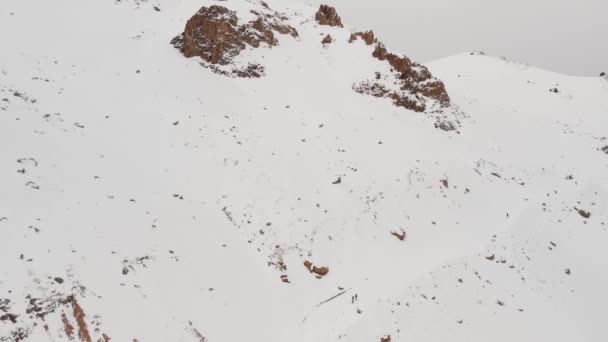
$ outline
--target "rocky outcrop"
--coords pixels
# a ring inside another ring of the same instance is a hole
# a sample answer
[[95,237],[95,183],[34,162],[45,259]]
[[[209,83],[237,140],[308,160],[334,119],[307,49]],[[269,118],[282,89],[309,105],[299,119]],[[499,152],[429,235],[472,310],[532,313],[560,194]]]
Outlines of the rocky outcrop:
[[401,57],[387,51],[383,44],[378,43],[372,55],[376,58],[382,61],[386,60],[398,75],[398,77],[402,82],[401,90],[406,90],[415,94],[419,94],[438,101],[442,105],[447,107],[450,103],[450,99],[442,82],[432,76],[428,69],[424,66],[412,61],[405,56]]
[[316,13],[315,18],[317,22],[321,25],[326,25],[336,27],[343,27],[340,16],[339,17],[335,8],[327,5],[320,5],[319,9]]
[[373,31],[367,31],[365,32],[358,32],[352,33],[349,39],[349,43],[352,43],[358,39],[362,39],[366,44],[367,45],[371,45],[375,43],[377,43],[377,39],[376,39],[374,34]]
[[231,11],[224,7],[218,6],[202,7],[193,17],[188,20],[183,34],[173,39],[172,44],[178,48],[188,58],[198,56],[207,61],[213,64],[228,64],[232,57],[238,54],[245,46],[244,42],[239,33],[238,23],[238,19],[235,12]]
[[329,34],[327,35],[323,38],[322,43],[324,45],[331,44],[333,42],[333,38]]
[[[389,64],[392,75],[391,79],[397,82],[398,87],[394,87],[394,82],[390,88],[384,83],[390,83],[383,79],[380,73],[376,73],[373,80],[366,80],[354,85],[353,89],[359,93],[371,95],[377,97],[383,97],[390,98],[395,105],[418,112],[424,112],[427,108],[429,100],[436,102],[441,107],[450,107],[450,99],[443,83],[439,80],[433,77],[426,67],[412,61],[407,56],[399,56],[393,53],[388,52],[385,46],[374,37],[373,32],[363,32],[352,33],[350,43],[360,38],[368,45],[376,44],[372,54],[373,57]],[[450,131],[452,126],[444,124],[439,128]]]
[[[294,37],[298,36],[296,29],[285,23],[286,17],[269,9],[268,5],[264,4],[259,11],[250,11],[257,18],[240,26],[236,11],[232,11],[225,7],[215,5],[208,7],[203,7],[192,17],[188,21],[183,33],[173,39],[171,43],[186,57],[200,57],[205,62],[215,65],[229,65],[240,52],[248,46],[258,48],[263,43],[270,47],[275,46],[279,43],[274,33],[285,34]],[[210,67],[214,72],[238,77],[258,77],[262,75],[264,68],[255,62],[244,68],[236,68],[230,71],[220,67]]]

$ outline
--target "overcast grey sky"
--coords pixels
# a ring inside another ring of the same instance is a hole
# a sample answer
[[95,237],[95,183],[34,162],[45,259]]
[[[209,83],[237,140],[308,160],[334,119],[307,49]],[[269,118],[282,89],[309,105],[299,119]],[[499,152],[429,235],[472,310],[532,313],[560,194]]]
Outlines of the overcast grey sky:
[[323,0],[301,0],[312,4],[327,3],[336,7],[345,24],[361,29],[372,29],[389,48],[405,53],[412,58],[421,62],[425,62],[465,51],[481,50],[491,55],[502,56],[542,68],[572,75],[597,76],[602,71],[608,72],[608,0]]

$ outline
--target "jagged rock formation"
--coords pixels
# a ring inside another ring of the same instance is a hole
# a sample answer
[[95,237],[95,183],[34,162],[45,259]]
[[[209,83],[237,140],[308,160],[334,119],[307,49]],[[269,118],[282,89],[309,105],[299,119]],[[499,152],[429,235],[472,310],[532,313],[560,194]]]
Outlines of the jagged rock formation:
[[337,27],[343,27],[340,16],[339,17],[335,8],[327,5],[321,5],[315,16],[316,21],[321,25],[325,25]]
[[325,36],[322,41],[322,44],[325,45],[329,44],[333,42],[333,38],[329,34]]
[[419,112],[427,110],[429,99],[437,103],[438,107],[445,108],[450,106],[450,100],[443,82],[433,77],[426,67],[410,60],[408,57],[390,53],[383,44],[376,39],[372,31],[353,33],[349,39],[351,43],[360,38],[368,45],[376,44],[372,56],[381,61],[385,61],[390,65],[393,75],[382,78],[382,74],[376,73],[373,80],[366,80],[354,85],[353,89],[360,93],[380,97],[390,98],[395,105]]
[[372,30],[364,32],[356,32],[352,33],[349,39],[349,43],[352,43],[358,39],[362,39],[366,44],[367,45],[371,45],[377,42],[377,40]]
[[[287,34],[297,38],[298,34],[296,29],[284,23],[287,18],[277,12],[271,11],[267,4],[262,2],[263,8],[260,12],[251,11],[258,18],[240,26],[236,12],[225,7],[214,5],[207,7],[203,7],[192,17],[188,20],[184,32],[170,42],[183,53],[185,57],[201,57],[204,61],[214,65],[228,65],[232,63],[234,58],[248,45],[254,48],[259,48],[262,42],[271,47],[279,43],[274,33]],[[211,68],[214,72],[228,75],[232,74],[238,77],[260,77],[263,73],[263,66],[256,64],[250,64],[246,67],[241,69],[235,68],[230,72],[216,66]]]
[[[426,67],[412,61],[406,56],[401,56],[388,52],[385,46],[375,36],[372,30],[364,32],[353,32],[348,40],[350,44],[359,39],[363,40],[366,45],[376,44],[372,56],[389,64],[393,73],[390,84],[381,81],[382,77],[380,73],[375,74],[374,80],[367,80],[353,85],[353,89],[360,93],[380,97],[390,98],[395,105],[419,112],[424,112],[428,106],[428,99],[435,100],[439,107],[445,108],[450,106],[450,100],[443,82],[433,77]],[[342,27],[341,20],[334,7],[321,5],[315,17],[319,24]],[[453,124],[443,122],[436,127],[446,130],[453,130]]]

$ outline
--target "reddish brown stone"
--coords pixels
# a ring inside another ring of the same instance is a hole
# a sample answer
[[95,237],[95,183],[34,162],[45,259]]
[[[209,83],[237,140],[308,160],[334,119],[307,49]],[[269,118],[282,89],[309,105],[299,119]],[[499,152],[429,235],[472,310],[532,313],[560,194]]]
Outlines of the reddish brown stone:
[[213,6],[201,8],[193,17],[188,20],[184,32],[180,37],[176,37],[172,42],[188,58],[198,56],[213,64],[228,64],[232,57],[236,56],[245,46],[244,40],[239,32],[238,19],[235,12],[231,11],[224,7],[213,5]]
[[329,268],[327,267],[321,267],[313,266],[312,272],[320,276],[324,276],[329,273]]
[[374,35],[373,31],[367,31],[365,32],[358,32],[352,33],[349,39],[349,43],[353,43],[355,41],[360,38],[361,39],[367,44],[365,45],[372,45],[372,44],[377,42],[377,40]]
[[340,16],[339,17],[335,8],[327,5],[320,5],[319,9],[315,16],[316,21],[321,25],[325,25],[337,27],[343,27]]
[[[355,87],[355,91],[379,97],[390,97],[395,105],[419,112],[426,111],[426,106],[424,97],[438,101],[441,106],[446,107],[450,105],[450,99],[442,82],[434,78],[427,68],[417,63],[412,61],[407,56],[401,56],[388,52],[383,43],[377,42],[374,50],[372,56],[381,61],[386,61],[391,67],[396,76],[401,82],[400,87],[402,92],[388,90],[383,86],[377,83],[363,82]],[[357,39],[358,35],[354,34],[350,39]],[[368,41],[374,36],[368,35]]]
[[[296,29],[284,23],[287,18],[276,12],[266,13],[270,11],[266,4],[262,4],[266,10],[262,13],[251,11],[257,18],[240,26],[236,12],[221,6],[213,5],[209,7],[203,7],[187,22],[184,32],[170,42],[188,58],[197,56],[211,64],[227,65],[248,45],[254,48],[258,48],[262,42],[270,46],[275,46],[279,43],[275,36],[275,32],[282,34],[288,34],[294,37],[298,36]],[[237,72],[229,73],[213,67],[213,71],[228,75],[235,75],[241,77],[252,77],[249,66],[245,72]],[[258,67],[253,74],[259,74],[258,71],[263,69]]]

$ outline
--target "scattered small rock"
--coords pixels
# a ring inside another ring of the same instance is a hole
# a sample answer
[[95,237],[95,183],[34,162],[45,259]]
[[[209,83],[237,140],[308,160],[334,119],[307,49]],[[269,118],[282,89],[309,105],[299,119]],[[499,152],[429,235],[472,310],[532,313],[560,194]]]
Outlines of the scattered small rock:
[[33,189],[38,190],[40,189],[40,186],[34,182],[30,181],[31,182],[28,182],[24,185],[28,186]]
[[404,241],[406,236],[406,233],[402,228],[400,233],[399,233],[395,231],[391,231],[391,235],[392,235],[398,238],[399,240]]
[[575,208],[579,214],[581,216],[587,219],[590,218],[591,214],[589,211],[586,211],[582,209],[579,209]]

